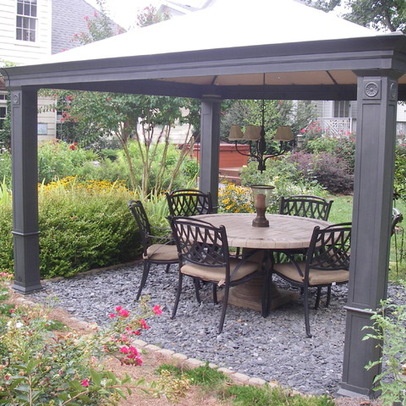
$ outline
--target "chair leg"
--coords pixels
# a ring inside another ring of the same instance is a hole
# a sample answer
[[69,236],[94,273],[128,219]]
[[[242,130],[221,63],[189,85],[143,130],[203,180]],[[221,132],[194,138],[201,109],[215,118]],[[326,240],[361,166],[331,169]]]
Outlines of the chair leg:
[[226,313],[228,301],[229,291],[229,286],[225,286],[224,294],[223,298],[222,309],[219,326],[218,329],[218,334],[221,334],[223,330],[223,327]]
[[171,264],[167,264],[166,266],[165,273],[169,273],[169,271]]
[[304,305],[305,321],[306,333],[307,337],[311,338],[312,336],[310,332],[309,312],[308,295],[308,288],[307,285],[304,289],[303,296]]
[[138,301],[140,297],[142,290],[144,287],[149,274],[150,266],[151,266],[150,262],[144,260],[143,273],[141,281],[136,297],[136,301]]
[[182,289],[183,279],[183,274],[179,271],[178,285],[177,292],[173,309],[171,317],[171,319],[175,318],[179,302]]
[[319,308],[321,293],[321,287],[318,287],[317,290],[316,300],[315,305],[315,309],[318,309]]
[[200,293],[200,289],[201,285],[200,284],[200,280],[196,278],[193,278],[194,287],[195,287],[196,298],[198,303],[200,304],[201,302]]
[[326,307],[328,307],[330,305],[331,295],[332,286],[330,284],[327,288],[327,294]]
[[213,298],[213,302],[214,304],[218,304],[217,289],[217,285],[218,284],[214,283],[212,285]]

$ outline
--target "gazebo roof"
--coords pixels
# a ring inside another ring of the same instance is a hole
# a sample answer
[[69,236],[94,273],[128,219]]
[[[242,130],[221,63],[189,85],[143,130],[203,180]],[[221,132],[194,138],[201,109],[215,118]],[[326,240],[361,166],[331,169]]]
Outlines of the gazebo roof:
[[143,28],[138,28],[123,34],[54,55],[35,65],[12,68],[10,85],[31,85],[41,87],[56,87],[89,90],[99,90],[194,97],[200,98],[204,95],[216,95],[223,98],[324,99],[356,99],[356,75],[353,71],[362,70],[399,69],[393,65],[399,53],[399,68],[403,74],[399,81],[400,86],[399,97],[405,98],[406,76],[406,37],[400,33],[382,34],[357,25],[292,0],[255,0],[240,2],[229,0],[214,0],[206,9]]

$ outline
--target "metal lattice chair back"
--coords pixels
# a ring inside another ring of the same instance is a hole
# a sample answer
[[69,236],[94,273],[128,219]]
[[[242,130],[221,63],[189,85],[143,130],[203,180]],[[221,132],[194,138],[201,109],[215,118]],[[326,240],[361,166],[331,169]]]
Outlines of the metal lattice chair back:
[[178,264],[179,259],[177,249],[170,235],[170,230],[165,230],[167,235],[161,236],[154,236],[151,231],[151,226],[143,205],[141,201],[130,200],[128,203],[128,207],[136,222],[140,234],[143,251],[142,255],[143,261],[143,272],[140,285],[135,299],[138,300],[145,285],[149,274],[150,269],[152,264],[162,264],[166,265],[166,272],[169,272],[169,269],[172,264]]
[[396,228],[400,222],[401,223],[403,220],[403,216],[401,212],[396,208],[393,208],[392,211],[391,233],[391,235],[394,235],[396,231]]
[[295,195],[297,196],[282,197],[280,203],[279,210],[279,214],[290,215],[305,217],[323,220],[327,221],[328,219],[333,201],[332,200],[328,201],[325,199],[317,196],[299,195]]
[[196,189],[180,189],[166,194],[170,216],[189,216],[203,214],[209,214],[213,212],[212,198],[210,192],[205,193]]
[[178,250],[180,260],[178,288],[172,315],[173,319],[176,314],[182,289],[183,278],[184,274],[194,279],[197,301],[201,303],[198,286],[200,281],[212,283],[214,303],[217,303],[217,287],[220,286],[224,288],[223,300],[218,333],[222,332],[228,301],[230,287],[246,282],[262,271],[261,266],[256,262],[251,261],[247,258],[239,259],[230,257],[226,231],[224,226],[217,227],[207,222],[189,217],[170,217],[171,226]]
[[[391,235],[394,239],[394,243],[395,247],[394,246],[395,256],[395,265],[396,275],[399,275],[399,262],[401,263],[403,259],[404,255],[403,247],[404,239],[404,229],[399,225],[403,220],[403,216],[401,212],[397,208],[393,208],[392,211],[391,231]],[[398,244],[398,234],[400,234],[401,239],[399,248]]]
[[129,209],[135,220],[138,227],[140,233],[142,246],[144,251],[146,251],[148,247],[151,243],[151,226],[148,219],[146,212],[143,205],[141,201],[130,200],[128,204]]
[[341,223],[332,225],[322,229],[318,226],[314,228],[306,255],[306,259],[298,261],[296,259],[294,253],[286,253],[290,262],[282,263],[275,263],[273,267],[272,272],[277,274],[294,286],[299,287],[303,294],[303,299],[305,318],[306,336],[311,337],[310,331],[309,312],[309,288],[317,288],[317,293],[315,305],[316,310],[319,306],[322,287],[327,287],[327,297],[326,306],[329,306],[331,295],[331,288],[333,284],[343,284],[348,282],[349,278],[350,253],[351,245],[351,223]]
[[307,256],[306,277],[308,278],[309,269],[328,270],[348,270],[350,261],[351,223],[340,223],[321,229],[317,225],[313,233]]
[[211,267],[226,267],[226,274],[229,269],[228,263],[229,259],[227,237],[225,227],[221,226],[217,228],[209,223],[199,220],[186,218],[177,218],[173,223],[175,240],[176,240],[183,260],[202,266]]

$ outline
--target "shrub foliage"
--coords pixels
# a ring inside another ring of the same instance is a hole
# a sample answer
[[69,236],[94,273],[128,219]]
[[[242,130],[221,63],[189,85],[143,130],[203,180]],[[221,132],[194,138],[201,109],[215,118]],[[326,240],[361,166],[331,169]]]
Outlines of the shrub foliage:
[[[39,190],[40,265],[41,277],[46,278],[58,276],[68,277],[93,268],[113,265],[130,261],[138,257],[140,253],[140,248],[138,231],[127,207],[127,201],[135,196],[119,182],[114,183],[97,181],[78,182],[74,177],[44,185],[40,185]],[[12,222],[11,201],[7,204],[3,204],[0,213],[0,224],[2,231],[0,235],[0,270],[11,272],[13,267]]]

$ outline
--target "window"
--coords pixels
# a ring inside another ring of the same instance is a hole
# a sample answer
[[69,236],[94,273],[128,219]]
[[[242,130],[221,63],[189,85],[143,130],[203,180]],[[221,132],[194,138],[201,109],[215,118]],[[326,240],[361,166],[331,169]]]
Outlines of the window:
[[0,128],[1,130],[4,126],[4,123],[6,118],[7,112],[7,108],[2,106],[0,106]]
[[7,94],[1,93],[0,94],[0,128],[1,130],[4,126],[4,124],[7,114],[7,108],[6,104],[7,98]]
[[38,135],[47,135],[48,133],[48,124],[46,123],[38,123],[37,130]]
[[348,101],[335,101],[334,104],[334,117],[349,117],[350,115],[350,102]]
[[18,40],[34,42],[36,41],[36,34],[37,12],[37,0],[17,0],[17,6],[16,29],[16,39]]

